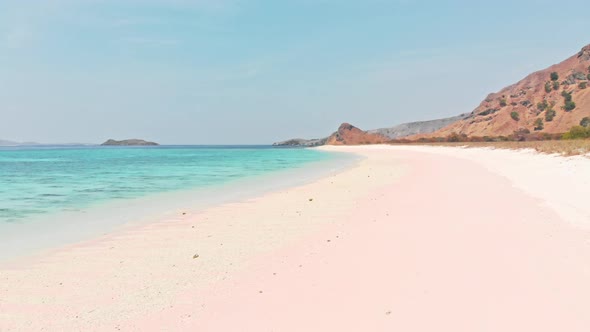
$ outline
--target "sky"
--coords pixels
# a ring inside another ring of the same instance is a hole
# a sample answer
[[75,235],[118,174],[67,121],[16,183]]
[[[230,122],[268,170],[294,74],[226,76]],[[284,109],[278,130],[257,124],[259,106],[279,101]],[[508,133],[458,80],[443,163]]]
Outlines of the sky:
[[108,139],[143,138],[165,144],[266,144],[293,137],[312,138],[327,136],[345,121],[364,129],[387,127],[406,122],[442,118],[472,111],[487,95],[517,81],[530,73],[566,59],[590,43],[590,0],[521,0],[484,2],[469,0],[362,0],[266,0],[0,0],[0,139],[49,143],[100,143]]

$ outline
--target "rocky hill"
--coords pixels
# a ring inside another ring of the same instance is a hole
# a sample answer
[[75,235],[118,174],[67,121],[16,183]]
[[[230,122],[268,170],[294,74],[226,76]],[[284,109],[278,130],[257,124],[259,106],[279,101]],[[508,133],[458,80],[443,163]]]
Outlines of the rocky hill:
[[292,139],[280,142],[273,143],[273,146],[296,147],[311,147],[325,145],[326,142],[328,138],[326,137],[327,138],[317,139]]
[[329,137],[327,139],[325,145],[347,145],[370,144],[376,144],[383,143],[389,140],[388,138],[382,135],[378,134],[365,132],[358,128],[352,125],[347,123],[343,123],[338,129],[338,130]]
[[567,132],[572,126],[579,125],[582,118],[590,116],[590,59],[590,44],[576,54],[562,62],[540,71],[531,74],[515,84],[507,87],[498,92],[488,95],[474,111],[465,118],[449,125],[431,134],[411,136],[410,139],[425,137],[444,137],[454,133],[470,136],[498,136],[509,135],[520,129],[527,130],[531,132],[552,133],[560,133]]
[[[412,135],[423,134],[428,134],[436,131],[450,124],[454,123],[467,117],[470,114],[463,114],[458,116],[448,118],[426,121],[414,122],[401,124],[393,127],[370,130],[365,132],[349,124],[343,124],[337,132],[328,137],[320,139],[292,139],[285,141],[274,143],[273,146],[282,146],[291,147],[295,146],[302,147],[310,147],[319,146],[327,144],[334,144],[338,145],[345,144],[368,144],[363,142],[375,141],[380,142]],[[349,125],[352,129],[346,129]],[[342,143],[344,142],[356,142],[354,143]]]
[[394,139],[405,138],[410,140],[429,137],[446,137],[452,134],[465,135],[472,137],[486,137],[508,136],[516,132],[535,132],[553,134],[568,132],[571,127],[579,125],[584,118],[590,127],[590,44],[576,54],[560,63],[531,74],[522,80],[495,93],[489,94],[473,112],[443,119],[402,124],[394,127],[363,131],[349,124],[343,124],[336,133],[327,138],[318,140],[291,140],[278,143],[274,145],[305,146],[379,143]]
[[274,143],[273,146],[296,147],[311,147],[325,145],[349,145],[374,144],[383,143],[389,141],[388,137],[377,133],[370,133],[362,130],[348,123],[343,123],[338,129],[338,130],[328,137],[320,139],[312,139],[308,140],[304,139],[291,139],[286,141]]
[[467,113],[458,116],[434,120],[415,122],[401,124],[393,127],[369,130],[368,133],[383,135],[391,139],[403,138],[408,136],[422,134],[429,134],[441,129],[460,120],[464,119],[471,114]]
[[153,142],[151,142],[139,139],[131,139],[118,141],[116,140],[110,139],[100,145],[105,146],[156,146],[160,144]]

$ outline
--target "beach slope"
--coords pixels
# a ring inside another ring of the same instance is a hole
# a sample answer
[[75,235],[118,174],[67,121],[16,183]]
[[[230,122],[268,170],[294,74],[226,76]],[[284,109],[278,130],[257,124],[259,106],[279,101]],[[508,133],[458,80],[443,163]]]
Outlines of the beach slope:
[[240,202],[212,207],[196,215],[183,215],[180,210],[178,218],[126,230],[0,268],[0,330],[104,330],[145,331],[150,330],[261,331],[586,331],[590,323],[590,209],[583,201],[590,195],[590,160],[584,157],[564,158],[525,152],[434,147],[349,146],[321,148],[363,155],[358,165],[308,184]]

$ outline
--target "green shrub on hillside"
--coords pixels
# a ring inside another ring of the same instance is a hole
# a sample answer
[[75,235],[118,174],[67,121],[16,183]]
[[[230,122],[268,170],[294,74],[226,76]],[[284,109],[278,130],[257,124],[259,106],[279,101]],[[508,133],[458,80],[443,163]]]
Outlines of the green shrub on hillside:
[[553,120],[556,115],[556,111],[552,109],[548,109],[545,114],[545,120],[546,122],[550,122],[553,121]]
[[504,98],[503,97],[500,101],[500,106],[503,107],[507,106],[507,100]]
[[451,134],[447,136],[446,141],[449,142],[463,142],[467,140],[467,135],[463,134],[459,134],[455,132],[452,132]]
[[580,89],[586,89],[587,87],[587,82],[580,82],[578,86]]
[[564,108],[564,110],[569,112],[570,111],[574,110],[576,107],[576,106],[575,102],[571,101],[567,101],[569,102],[566,102],[563,108]]
[[537,109],[541,112],[548,108],[549,106],[548,102],[546,101],[548,100],[544,100],[541,102],[537,103]]
[[555,81],[553,83],[553,90],[557,91],[558,89],[559,91],[560,86],[559,82]]
[[546,93],[550,93],[552,90],[551,81],[550,83],[549,81],[545,83],[545,91]]
[[559,78],[559,76],[557,72],[552,72],[550,75],[550,79],[553,81],[557,81]]
[[576,105],[574,101],[573,103],[572,93],[564,90],[561,95],[564,97],[564,104],[563,109],[569,112],[576,108]]
[[590,126],[590,117],[584,117],[580,122],[580,126],[585,127],[586,127],[586,128]]
[[544,124],[542,119],[540,118],[539,118],[535,120],[534,125],[534,129],[535,131],[539,131],[544,129]]
[[564,139],[581,139],[590,137],[590,128],[586,128],[581,126],[575,126],[571,128],[569,132],[565,133],[562,137]]
[[511,113],[511,118],[516,121],[519,121],[520,117],[519,119],[519,113],[514,111],[512,112]]

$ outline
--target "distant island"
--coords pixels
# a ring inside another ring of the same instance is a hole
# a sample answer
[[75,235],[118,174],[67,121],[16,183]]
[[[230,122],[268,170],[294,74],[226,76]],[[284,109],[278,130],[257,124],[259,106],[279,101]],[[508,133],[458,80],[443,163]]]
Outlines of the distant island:
[[157,146],[160,144],[153,142],[147,141],[139,139],[134,139],[120,140],[120,141],[112,139],[110,139],[100,145],[103,146]]
[[13,141],[5,140],[0,139],[0,146],[34,146],[41,145],[40,143],[32,142],[17,142]]

